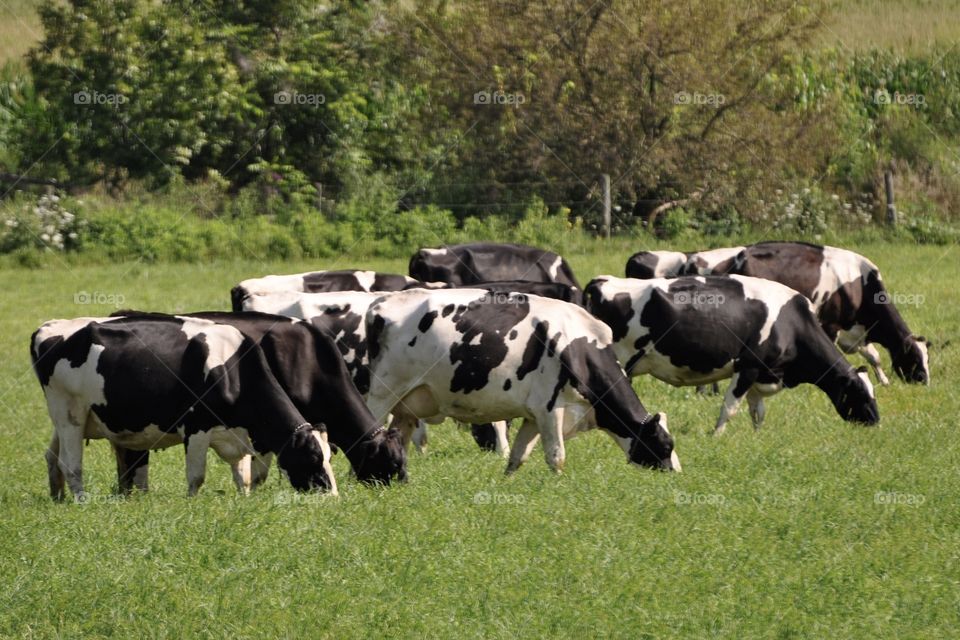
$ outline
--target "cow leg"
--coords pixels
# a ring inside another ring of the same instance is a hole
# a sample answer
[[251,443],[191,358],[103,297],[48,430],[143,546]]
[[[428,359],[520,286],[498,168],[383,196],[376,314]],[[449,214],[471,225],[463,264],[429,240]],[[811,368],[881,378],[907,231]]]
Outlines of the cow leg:
[[542,425],[540,431],[545,458],[548,465],[558,473],[562,472],[565,461],[565,449],[563,435],[563,427],[565,412],[564,407],[557,407],[547,416]]
[[[55,430],[55,438],[59,443],[59,450],[55,458],[61,474],[77,502],[83,502],[86,498],[83,486],[82,461],[83,457],[83,442],[84,430],[89,412],[87,407],[79,407],[71,397],[52,393],[48,398],[48,407]],[[56,478],[51,478],[51,496],[53,491]]]
[[510,474],[516,471],[529,456],[537,442],[540,436],[536,423],[528,419],[524,420],[514,439],[507,466],[506,473]]
[[273,457],[273,453],[267,453],[262,455],[254,455],[251,464],[251,487],[255,488],[265,483],[268,476]]
[[60,443],[56,428],[54,429],[50,444],[44,455],[47,466],[49,486],[51,498],[58,502],[63,500],[65,495],[65,478],[59,463],[60,449]]
[[759,431],[765,416],[765,410],[764,397],[756,388],[752,387],[748,392],[747,397],[750,415],[755,429]]
[[496,452],[501,456],[505,458],[509,457],[509,446],[508,435],[509,421],[499,421],[491,423],[496,435]]
[[414,445],[418,453],[425,454],[427,449],[428,438],[428,434],[426,422],[422,420],[416,420],[416,427],[413,431],[411,438]]
[[881,366],[882,362],[880,354],[876,347],[871,343],[867,343],[860,347],[859,352],[873,369],[879,385],[883,386],[887,386],[891,383]]
[[714,431],[714,435],[721,435],[725,431],[726,423],[736,414],[745,395],[755,380],[757,376],[756,372],[750,372],[742,371],[734,374],[724,397],[723,405]]
[[849,354],[858,353],[865,358],[873,369],[879,385],[886,386],[891,383],[881,367],[882,361],[879,353],[875,346],[867,342],[866,328],[860,325],[856,325],[848,330],[842,330],[837,333],[836,341],[841,350]]
[[249,495],[252,487],[252,455],[248,454],[231,463],[231,470],[234,481],[240,493],[246,496]]
[[194,496],[205,481],[206,460],[211,438],[208,432],[198,432],[184,436],[184,441],[186,464],[186,472],[188,488],[188,496]]
[[147,490],[148,476],[149,450],[139,451],[133,450],[111,443],[117,463],[117,471],[118,491],[125,495],[131,493],[134,487],[143,491]]

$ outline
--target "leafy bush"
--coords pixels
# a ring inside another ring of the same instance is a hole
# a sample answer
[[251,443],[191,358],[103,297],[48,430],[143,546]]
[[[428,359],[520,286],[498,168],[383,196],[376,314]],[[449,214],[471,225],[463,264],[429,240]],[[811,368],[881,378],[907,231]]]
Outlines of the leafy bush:
[[61,252],[80,249],[86,231],[87,221],[64,208],[59,196],[54,194],[43,194],[33,203],[27,202],[15,208],[6,215],[0,228],[0,253],[7,253],[30,248]]

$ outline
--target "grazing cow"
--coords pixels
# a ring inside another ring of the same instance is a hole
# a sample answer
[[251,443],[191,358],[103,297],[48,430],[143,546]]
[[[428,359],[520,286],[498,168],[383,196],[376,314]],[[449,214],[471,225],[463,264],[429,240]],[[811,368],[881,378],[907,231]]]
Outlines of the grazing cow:
[[436,248],[423,248],[411,257],[409,268],[410,276],[424,282],[443,282],[456,285],[467,285],[500,281],[518,280],[537,282],[555,282],[581,289],[568,263],[556,253],[542,249],[522,245],[499,243],[474,243]]
[[[342,449],[359,481],[389,484],[393,478],[406,480],[406,452],[397,431],[386,429],[374,420],[356,388],[339,349],[327,332],[307,322],[261,313],[198,312],[179,316],[187,318],[197,318],[233,327],[257,343],[263,352],[274,376],[302,415],[313,424],[326,424],[329,441]],[[370,296],[375,299],[379,294],[348,293],[352,295]],[[265,471],[254,480],[262,482],[266,475]],[[125,315],[138,312],[123,311],[117,313]],[[329,294],[298,294],[303,296]]]
[[[34,369],[43,389],[55,431],[46,456],[52,497],[63,499],[65,478],[76,500],[85,498],[82,475],[83,438],[106,438],[126,450],[162,449],[182,442],[185,446],[188,493],[193,496],[205,480],[206,451],[210,447],[233,466],[235,482],[243,492],[250,488],[249,468],[239,468],[240,461],[253,454],[277,454],[278,464],[297,490],[324,489],[336,493],[325,426],[309,424],[274,378],[264,353],[255,342],[232,327],[194,318],[141,316],[106,319],[57,320],[43,324],[31,337],[31,353]],[[145,469],[133,475],[145,481]],[[126,471],[118,456],[118,471]]]
[[746,275],[776,281],[800,292],[812,301],[821,324],[829,337],[835,340],[846,353],[858,352],[865,357],[874,370],[880,384],[888,384],[889,380],[881,368],[880,354],[871,343],[878,343],[889,351],[894,371],[903,380],[909,383],[929,384],[930,376],[927,341],[921,336],[914,336],[898,311],[885,287],[878,267],[862,255],[844,249],[796,242],[765,242],[743,248],[734,258],[716,266],[713,273]]
[[243,311],[243,302],[249,295],[292,291],[314,293],[320,292],[353,291],[378,292],[385,291],[399,291],[411,285],[424,286],[412,278],[398,274],[380,273],[372,271],[347,270],[324,271],[285,275],[271,275],[260,278],[244,280],[231,290],[232,311]]
[[648,373],[675,386],[700,385],[731,377],[715,432],[722,433],[728,420],[735,414],[746,395],[755,427],[760,427],[765,413],[763,398],[783,389],[810,382],[826,393],[843,419],[875,425],[880,417],[868,375],[854,370],[819,325],[809,301],[799,293],[776,282],[742,276],[718,277],[714,276],[640,280],[602,276],[592,281],[585,290],[588,310],[612,327],[615,353],[630,377]]
[[610,329],[576,305],[530,295],[512,294],[507,299],[491,298],[487,291],[471,289],[445,290],[421,289],[392,294],[372,304],[366,316],[371,378],[368,406],[378,419],[392,412],[395,424],[408,438],[418,417],[436,423],[447,417],[472,423],[524,418],[511,451],[507,472],[513,472],[526,460],[538,438],[542,438],[547,465],[561,471],[565,458],[564,439],[595,426],[610,434],[625,451],[629,462],[655,468],[680,470],[663,414],[649,415],[636,396],[612,353]]

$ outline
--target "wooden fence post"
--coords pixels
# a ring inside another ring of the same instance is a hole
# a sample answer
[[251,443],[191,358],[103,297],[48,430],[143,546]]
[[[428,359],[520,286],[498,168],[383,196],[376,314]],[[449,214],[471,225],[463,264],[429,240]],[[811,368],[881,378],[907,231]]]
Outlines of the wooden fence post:
[[895,227],[897,223],[897,214],[895,205],[893,181],[893,176],[891,171],[887,170],[884,176],[887,208],[886,211],[886,217],[888,225]]
[[603,221],[605,236],[609,240],[611,236],[612,219],[611,208],[611,191],[610,178],[609,174],[603,174],[602,177],[603,203]]

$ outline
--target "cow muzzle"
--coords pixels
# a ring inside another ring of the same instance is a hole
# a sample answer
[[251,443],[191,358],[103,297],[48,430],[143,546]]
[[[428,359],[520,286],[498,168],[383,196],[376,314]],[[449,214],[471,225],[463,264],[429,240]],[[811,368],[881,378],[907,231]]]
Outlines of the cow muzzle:
[[661,467],[663,470],[681,472],[682,469],[679,458],[676,451],[672,451],[670,457],[666,458],[661,461]]

